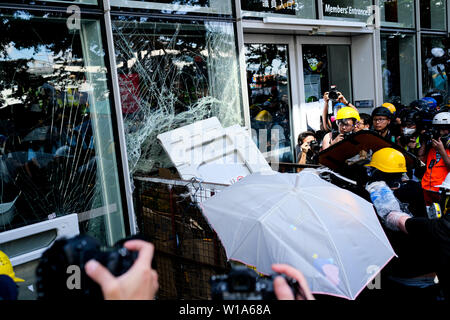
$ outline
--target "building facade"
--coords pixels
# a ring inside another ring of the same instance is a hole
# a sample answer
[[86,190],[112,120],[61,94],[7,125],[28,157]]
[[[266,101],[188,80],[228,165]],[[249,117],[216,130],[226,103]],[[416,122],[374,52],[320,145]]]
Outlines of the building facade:
[[[37,256],[58,237],[65,234],[88,233],[108,246],[135,232],[132,175],[149,175],[172,165],[156,138],[159,133],[214,116],[226,127],[238,124],[247,127],[263,153],[282,162],[294,162],[296,138],[300,132],[310,129],[319,130],[323,94],[333,85],[361,110],[367,112],[386,101],[396,101],[405,104],[422,97],[432,88],[448,91],[448,82],[444,67],[432,58],[444,50],[449,37],[450,7],[444,0],[308,0],[296,1],[274,0],[162,0],[158,1],[96,0],[7,0],[0,3],[0,146],[1,154],[0,249],[8,254],[23,278],[32,279]],[[24,290],[22,298],[33,297],[33,292]],[[272,133],[276,131],[277,143],[270,145]]]

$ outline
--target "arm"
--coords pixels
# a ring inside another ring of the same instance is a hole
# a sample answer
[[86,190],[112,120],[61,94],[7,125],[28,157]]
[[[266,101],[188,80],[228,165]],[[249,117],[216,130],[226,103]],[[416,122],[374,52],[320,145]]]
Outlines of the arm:
[[447,153],[445,148],[440,138],[437,140],[432,139],[432,145],[440,154],[448,170],[450,170],[450,158]]
[[350,107],[359,112],[357,108],[349,102],[347,100],[343,95],[343,94],[339,92],[338,101],[344,104],[349,107]]
[[323,130],[330,130],[331,126],[331,124],[328,118],[328,104],[329,100],[328,96],[328,92],[325,92],[324,97],[323,95],[324,103],[324,104],[322,116],[322,122]]
[[330,132],[326,134],[323,139],[321,151],[326,149],[331,145],[330,142],[332,133]]

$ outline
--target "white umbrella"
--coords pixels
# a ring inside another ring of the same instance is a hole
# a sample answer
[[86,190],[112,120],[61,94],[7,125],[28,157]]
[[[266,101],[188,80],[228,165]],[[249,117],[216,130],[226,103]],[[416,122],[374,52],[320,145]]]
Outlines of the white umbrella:
[[228,258],[253,266],[261,273],[268,274],[272,273],[271,267],[272,263],[286,263],[303,272],[313,292],[354,299],[375,276],[373,269],[381,270],[392,258],[395,254],[381,226],[371,203],[348,191],[340,188],[320,178],[314,170],[304,170],[298,174],[251,174],[201,204],[203,212],[223,243]]

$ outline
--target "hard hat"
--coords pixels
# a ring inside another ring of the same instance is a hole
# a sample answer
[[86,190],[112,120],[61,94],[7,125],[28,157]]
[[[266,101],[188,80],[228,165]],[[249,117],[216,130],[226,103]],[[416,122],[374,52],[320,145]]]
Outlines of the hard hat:
[[360,117],[358,111],[350,107],[343,107],[337,112],[336,119],[337,120],[353,118],[357,120],[355,121],[360,121]]
[[432,121],[432,124],[435,125],[450,125],[450,112],[440,112],[435,115]]
[[433,187],[439,188],[442,188],[450,190],[450,173],[448,173],[445,179],[441,185],[437,185]]
[[423,100],[415,100],[411,102],[409,106],[411,107],[409,108],[420,110],[428,109],[428,103]]
[[371,115],[372,117],[377,116],[384,116],[389,118],[390,120],[392,117],[392,113],[387,107],[381,106],[379,107],[378,107],[373,110]]
[[272,121],[272,117],[270,113],[266,110],[262,110],[256,115],[255,120],[259,121],[270,122]]
[[437,102],[434,98],[430,97],[425,97],[421,99],[426,102],[428,105],[428,110],[433,111],[437,108]]
[[383,172],[392,173],[400,173],[407,172],[406,165],[406,161],[404,155],[399,151],[395,149],[391,148],[384,148],[375,152],[373,155],[370,163],[365,165],[366,166],[373,167]]
[[396,111],[396,110],[395,106],[391,103],[386,102],[382,104],[382,107],[384,107],[390,110],[390,111],[393,115]]
[[14,280],[16,282],[23,282],[26,281],[20,278],[16,277],[14,272],[13,267],[8,257],[4,252],[0,251],[0,274],[3,274],[8,276]]
[[426,97],[430,97],[434,99],[439,107],[440,106],[444,103],[444,97],[445,93],[438,89],[430,89],[426,95]]

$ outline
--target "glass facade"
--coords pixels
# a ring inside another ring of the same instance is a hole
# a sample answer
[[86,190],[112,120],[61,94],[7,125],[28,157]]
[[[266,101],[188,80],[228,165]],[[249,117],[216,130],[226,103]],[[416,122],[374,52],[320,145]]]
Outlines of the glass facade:
[[156,10],[161,12],[163,14],[177,14],[182,15],[189,12],[200,13],[219,14],[232,15],[232,7],[231,0],[159,0],[155,1],[149,0],[110,0],[111,5],[116,7],[140,9]]
[[236,124],[244,125],[244,121],[234,32],[232,23],[222,22],[194,21],[190,23],[156,22],[146,18],[136,19],[118,15],[113,22],[114,41],[121,94],[129,164],[131,172],[147,173],[158,168],[173,166],[160,145],[155,143],[158,134],[214,116],[218,118],[224,128]]
[[301,0],[297,1],[283,0],[241,0],[241,8],[243,11],[243,16],[254,16],[258,17],[273,16],[278,16],[293,17],[307,19],[316,19],[316,6],[314,0]]
[[247,82],[249,98],[253,138],[259,149],[268,158],[275,159],[280,162],[293,162],[293,148],[291,138],[291,118],[290,114],[291,106],[289,70],[289,61],[288,57],[289,49],[288,45],[280,44],[245,44],[245,53],[247,68]]
[[386,27],[411,28],[415,27],[415,0],[380,0],[380,14],[381,26]]
[[1,141],[0,168],[0,232],[51,219],[68,214],[77,213],[80,221],[80,232],[91,234],[106,244],[111,244],[125,236],[124,217],[118,178],[119,170],[116,159],[116,144],[113,133],[111,97],[107,79],[109,75],[105,62],[105,53],[102,40],[100,20],[86,16],[70,24],[66,14],[21,10],[0,10],[0,31],[2,35],[0,42],[0,137]]
[[448,67],[442,59],[446,52],[444,42],[447,37],[441,36],[427,35],[423,35],[421,40],[422,62],[422,92],[424,96],[430,89],[438,89],[448,93],[449,86],[448,73]]
[[448,20],[447,11],[447,1],[441,0],[420,0],[420,25],[421,29],[425,29],[440,30],[444,31],[447,27],[447,18]]
[[383,87],[383,102],[391,102],[400,100],[403,104],[407,105],[417,98],[417,79],[416,56],[416,38],[414,34],[406,34],[398,32],[396,33],[381,33],[381,59]]

